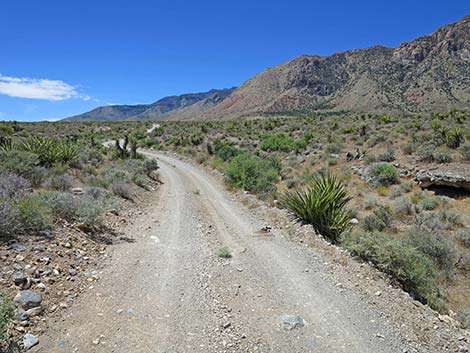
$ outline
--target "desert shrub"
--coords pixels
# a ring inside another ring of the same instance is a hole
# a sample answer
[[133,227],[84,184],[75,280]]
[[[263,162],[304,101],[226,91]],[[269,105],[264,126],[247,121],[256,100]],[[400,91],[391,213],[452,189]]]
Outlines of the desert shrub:
[[31,194],[22,198],[15,203],[15,207],[19,210],[19,217],[23,230],[27,232],[39,232],[49,230],[52,228],[53,222],[53,216],[51,211],[43,201],[41,195],[37,194]]
[[437,294],[437,279],[438,269],[434,262],[411,245],[402,242],[394,238],[378,232],[374,233],[353,233],[347,234],[342,240],[343,245],[353,254],[365,260],[374,263],[378,268],[387,273],[400,282],[405,290],[409,292],[413,297],[436,308],[439,304]]
[[109,197],[109,193],[106,189],[97,187],[90,187],[85,190],[85,195],[86,195],[94,199],[98,199],[102,197]]
[[377,201],[376,197],[372,196],[373,195],[369,195],[365,198],[364,203],[364,209],[368,210],[374,208],[376,205],[377,207]]
[[20,176],[13,174],[10,173],[6,174],[0,174],[0,199],[8,198],[12,198],[23,194],[32,187],[31,186],[30,182]]
[[370,164],[376,163],[377,161],[377,157],[373,154],[367,154],[365,158],[365,163],[369,165]]
[[13,319],[14,315],[14,306],[11,300],[5,295],[1,293],[0,294],[0,341],[3,340],[7,339],[7,330],[10,323]]
[[110,187],[112,192],[116,195],[128,200],[132,199],[132,194],[131,189],[129,184],[125,183],[114,182]]
[[467,248],[470,248],[470,230],[466,229],[462,230],[460,230],[460,231],[456,233],[456,237],[462,244],[464,246]]
[[338,164],[338,159],[336,158],[328,158],[327,162],[328,166],[333,166]]
[[137,174],[134,174],[131,179],[134,184],[145,189],[147,189],[148,188],[147,181],[146,177],[144,175],[135,173]]
[[470,143],[465,143],[467,144],[462,145],[459,149],[460,152],[463,160],[466,161],[470,161]]
[[462,328],[465,329],[470,329],[470,308],[464,308],[464,309],[460,311],[457,315],[457,318],[460,323]]
[[412,142],[408,142],[410,143],[407,143],[401,147],[403,154],[408,155],[409,155],[413,154],[416,150],[416,144]]
[[46,168],[39,166],[35,166],[27,176],[28,179],[31,183],[33,187],[37,188],[41,186],[48,175],[48,172]]
[[454,211],[448,210],[440,210],[438,211],[434,211],[427,214],[420,215],[416,220],[418,226],[423,226],[433,231],[439,231],[448,230],[462,225],[461,220],[460,213]]
[[217,255],[222,258],[231,258],[232,256],[230,249],[226,247],[222,247],[217,251]]
[[386,227],[386,225],[380,218],[373,214],[370,214],[365,217],[363,221],[363,226],[364,230],[371,232],[374,231],[383,231]]
[[297,178],[293,178],[291,179],[287,179],[286,181],[286,185],[288,189],[291,189],[296,187],[300,184],[300,180]]
[[432,159],[438,163],[448,163],[452,161],[452,159],[451,155],[445,152],[436,152],[434,153],[433,154]]
[[343,185],[336,177],[329,174],[318,174],[313,177],[310,184],[306,189],[288,192],[282,197],[282,205],[292,212],[300,219],[313,225],[315,230],[329,239],[333,242],[337,242],[340,236],[345,232],[351,228],[351,213],[346,209],[346,205],[350,199],[345,190]]
[[405,183],[401,183],[400,186],[401,190],[405,193],[407,193],[411,191],[412,191],[413,187],[413,184],[410,182],[403,182]]
[[62,174],[60,175],[54,175],[49,178],[45,184],[46,187],[53,190],[61,191],[65,191],[70,190],[73,186],[74,181],[73,177],[68,174]]
[[390,226],[392,219],[391,212],[390,208],[384,206],[380,206],[374,210],[373,214],[369,215],[364,218],[363,224],[363,228],[368,231],[374,231],[376,230],[381,231]]
[[20,229],[20,221],[19,214],[18,210],[13,207],[8,199],[4,198],[0,198],[0,240],[5,240],[10,238],[14,236],[16,232]]
[[281,151],[286,152],[299,151],[306,148],[306,144],[305,140],[301,139],[295,139],[287,135],[283,134],[277,135],[268,135],[263,138],[260,146],[261,150],[266,151]]
[[21,176],[27,178],[33,173],[34,168],[38,165],[39,161],[36,155],[27,152],[14,150],[6,151],[0,151],[0,173],[10,172]]
[[426,198],[419,201],[418,204],[419,207],[424,210],[434,210],[438,205],[438,200],[435,198]]
[[426,255],[434,261],[440,269],[449,272],[453,270],[455,262],[455,249],[452,242],[448,239],[434,232],[430,232],[424,229],[416,229],[413,231],[408,233],[403,236],[403,242],[409,244],[417,249],[417,250]]
[[372,183],[378,186],[385,186],[399,183],[398,182],[398,178],[399,174],[397,169],[393,166],[389,164],[385,163],[379,163],[381,164],[376,164],[372,166],[370,170],[370,174],[373,178]]
[[152,159],[148,159],[144,160],[143,164],[143,168],[146,174],[150,176],[151,175],[159,169],[159,167],[158,163],[156,159],[150,158]]
[[226,161],[230,160],[241,153],[241,151],[230,143],[224,142],[219,141],[221,140],[216,140],[214,144],[215,155],[219,158],[224,161]]
[[395,160],[395,153],[393,150],[389,150],[379,155],[378,160],[384,162],[391,162]]
[[430,162],[433,161],[434,157],[433,157],[435,152],[436,146],[435,142],[429,141],[424,143],[417,149],[417,154],[420,160],[422,161],[426,161]]
[[339,143],[331,143],[326,146],[326,152],[332,154],[337,154],[341,153],[343,146]]
[[55,219],[64,219],[70,222],[75,221],[83,224],[88,227],[98,226],[102,224],[102,217],[105,211],[113,206],[113,201],[109,194],[106,190],[97,188],[91,188],[86,190],[85,194],[77,196],[66,192],[51,191],[40,194],[42,200],[45,206],[50,209],[51,213]]
[[399,197],[398,199],[394,201],[393,206],[394,213],[400,216],[412,215],[414,212],[414,208],[412,203],[405,197]]
[[390,194],[389,194],[392,199],[398,198],[399,197],[403,195],[403,189],[399,186],[393,186],[390,190]]
[[279,178],[279,173],[269,160],[263,159],[252,154],[248,153],[243,153],[233,158],[227,167],[226,172],[226,182],[229,184],[245,190],[262,193],[268,193],[275,190],[275,183]]
[[47,208],[49,208],[54,218],[59,219],[63,219],[69,221],[73,221],[76,217],[76,212],[78,204],[77,199],[75,196],[67,192],[51,191],[40,193],[42,201]]
[[107,188],[112,186],[112,184],[119,183],[128,183],[130,180],[129,175],[124,171],[111,168],[108,168],[101,173],[99,178],[95,181],[97,181],[97,186]]
[[97,198],[85,195],[84,197],[81,197],[76,211],[77,220],[83,224],[88,227],[92,227],[99,226],[103,224],[103,215],[106,211],[114,206],[113,200],[105,194]]

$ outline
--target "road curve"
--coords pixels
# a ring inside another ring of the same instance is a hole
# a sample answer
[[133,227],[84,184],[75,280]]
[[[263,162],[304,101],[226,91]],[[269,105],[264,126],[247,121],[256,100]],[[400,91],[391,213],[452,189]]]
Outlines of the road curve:
[[[42,338],[35,352],[80,352],[87,353],[113,352],[117,353],[182,352],[343,352],[353,353],[402,352],[406,347],[403,340],[380,318],[380,314],[363,302],[351,290],[345,293],[325,275],[325,266],[310,249],[289,242],[283,234],[264,235],[259,231],[263,224],[252,215],[248,209],[232,198],[214,178],[199,168],[167,155],[145,152],[149,158],[158,158],[163,184],[155,196],[155,205],[127,230],[127,236],[134,238],[136,242],[117,245],[113,251],[112,261],[96,286],[80,297],[62,321],[51,324],[51,329]],[[282,325],[285,315],[301,317],[304,325],[288,330]],[[217,257],[217,251],[222,247],[230,248],[233,258],[227,259]]]

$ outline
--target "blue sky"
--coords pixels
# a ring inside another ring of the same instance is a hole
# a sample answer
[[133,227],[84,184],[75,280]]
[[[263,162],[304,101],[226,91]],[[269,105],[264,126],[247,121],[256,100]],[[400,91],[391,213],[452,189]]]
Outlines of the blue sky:
[[73,1],[55,0],[1,0],[0,42],[2,46],[0,58],[0,120],[30,121],[61,118],[87,111],[99,105],[149,103],[168,95],[202,91],[239,85],[252,76],[268,67],[277,65],[301,54],[326,54],[374,45],[396,46],[400,43],[429,33],[445,24],[457,21],[470,12],[469,0],[403,0],[387,1],[367,0],[345,1],[331,0],[327,1],[301,0],[280,1],[250,0],[225,1],[137,0],[130,1],[86,0]]

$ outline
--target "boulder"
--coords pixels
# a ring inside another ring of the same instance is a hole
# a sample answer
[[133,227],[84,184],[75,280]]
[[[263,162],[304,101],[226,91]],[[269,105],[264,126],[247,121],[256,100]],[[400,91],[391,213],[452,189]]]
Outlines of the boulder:
[[22,307],[25,310],[41,306],[42,298],[40,295],[30,290],[22,290],[15,296],[14,301],[16,303]]

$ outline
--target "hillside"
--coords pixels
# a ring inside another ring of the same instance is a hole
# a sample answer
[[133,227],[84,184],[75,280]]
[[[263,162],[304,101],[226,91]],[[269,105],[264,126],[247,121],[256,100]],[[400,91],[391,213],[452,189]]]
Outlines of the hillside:
[[459,22],[447,25],[429,35],[401,45],[396,49],[377,46],[365,49],[344,52],[325,57],[312,55],[301,56],[281,65],[268,69],[247,81],[225,100],[202,115],[203,118],[234,118],[263,113],[279,113],[297,111],[334,111],[391,113],[445,111],[452,108],[467,109],[470,105],[470,16],[466,16]]
[[292,114],[298,112],[314,112],[387,113],[391,114],[441,112],[453,109],[468,109],[470,105],[470,15],[457,22],[444,26],[431,34],[402,44],[397,49],[378,46],[334,54],[330,56],[302,55],[286,63],[268,69],[248,80],[241,87],[168,97],[148,105],[122,105],[99,107],[89,112],[66,119],[72,121],[151,120],[175,119],[179,120],[198,119],[232,119],[248,116],[271,114]]
[[128,120],[146,120],[171,119],[180,116],[185,116],[190,117],[194,115],[202,113],[221,101],[235,89],[233,88],[219,90],[213,89],[207,92],[185,94],[177,96],[171,96],[163,98],[152,104],[128,105],[115,105],[99,107],[88,112],[65,119],[67,121],[105,121]]

